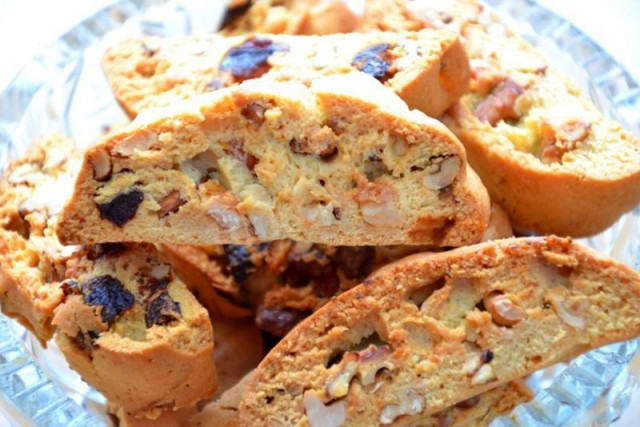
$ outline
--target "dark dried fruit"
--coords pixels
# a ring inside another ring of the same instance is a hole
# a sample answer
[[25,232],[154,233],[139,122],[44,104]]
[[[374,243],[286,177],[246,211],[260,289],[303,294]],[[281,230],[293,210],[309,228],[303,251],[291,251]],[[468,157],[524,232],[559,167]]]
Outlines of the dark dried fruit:
[[335,207],[332,211],[332,213],[335,219],[339,221],[342,217],[341,209],[337,207]]
[[515,110],[515,104],[518,97],[525,92],[523,88],[511,79],[507,79],[502,83],[476,107],[475,114],[481,121],[489,122],[492,126],[496,126],[500,120],[517,120],[520,116]]
[[99,333],[93,331],[89,331],[85,334],[80,331],[73,339],[78,346],[86,352],[89,356],[91,351],[95,345],[95,343],[99,337]]
[[102,243],[89,246],[87,254],[88,259],[94,261],[99,259],[105,256],[115,255],[119,255],[123,253],[127,250],[127,246],[123,243]]
[[481,355],[481,359],[483,363],[490,363],[493,359],[494,355],[492,351],[490,350],[483,350]]
[[111,221],[120,227],[124,226],[129,221],[135,216],[138,208],[144,199],[144,196],[142,192],[138,190],[133,190],[127,193],[120,194],[109,202],[97,205],[100,212],[100,217]]
[[389,55],[389,50],[391,49],[391,45],[387,43],[377,44],[362,51],[356,55],[352,63],[357,68],[361,71],[379,80],[384,81],[391,77],[392,59]]
[[333,296],[338,292],[340,283],[339,278],[335,272],[332,272],[323,276],[314,278],[312,282],[312,287],[314,294],[320,298],[329,298]]
[[125,288],[119,280],[109,275],[104,275],[91,278],[82,285],[83,300],[87,305],[102,307],[101,312],[102,321],[111,326],[116,318],[121,313],[129,309],[133,306],[135,300],[134,295]]
[[459,403],[455,405],[460,408],[466,409],[474,407],[478,404],[480,400],[480,396],[475,396],[460,402]]
[[228,267],[235,281],[239,283],[245,282],[250,274],[254,272],[256,268],[251,259],[251,254],[249,251],[247,246],[237,245],[225,245],[224,248],[228,258]]
[[175,320],[179,320],[181,316],[181,311],[179,303],[173,300],[168,293],[169,292],[164,291],[155,298],[147,303],[145,307],[145,323],[148,329],[154,325],[165,325]]
[[285,283],[293,287],[298,287],[305,286],[310,283],[313,279],[326,277],[335,273],[335,268],[330,258],[321,250],[312,246],[309,250],[303,251],[296,251],[294,245],[294,250],[290,251],[288,255],[288,262],[287,269],[284,274]]
[[289,50],[288,46],[283,44],[275,43],[268,39],[262,38],[250,38],[240,45],[232,48],[228,51],[220,66],[220,70],[230,72],[233,79],[237,82],[260,77],[268,71],[270,67],[268,60],[271,55],[276,52],[285,51]]
[[334,259],[337,265],[347,278],[351,279],[364,277],[370,273],[373,268],[373,264],[375,256],[375,249],[370,246],[356,247],[358,246],[342,246],[338,248]]
[[159,201],[160,209],[158,212],[158,214],[161,218],[173,213],[177,212],[180,207],[186,203],[186,200],[182,199],[178,190],[173,190],[168,194],[161,200]]
[[[289,146],[291,151],[297,154],[308,155],[313,154],[317,154],[323,159],[327,160],[328,159],[337,153],[337,146],[329,141],[324,141],[320,140],[321,144],[316,144],[310,143],[310,141],[307,137],[301,138],[295,138],[295,137],[290,140]],[[314,142],[318,142],[318,140],[314,140]]]
[[264,307],[260,307],[256,314],[256,324],[260,329],[278,337],[283,337],[301,321],[307,317],[312,313],[305,311],[299,311],[285,308],[279,309],[273,309]]

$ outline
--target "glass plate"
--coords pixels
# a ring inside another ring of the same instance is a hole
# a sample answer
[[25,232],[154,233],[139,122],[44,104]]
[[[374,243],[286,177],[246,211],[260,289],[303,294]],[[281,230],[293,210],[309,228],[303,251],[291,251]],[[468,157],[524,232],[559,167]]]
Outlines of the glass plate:
[[[107,127],[127,119],[114,100],[100,69],[100,59],[105,47],[127,36],[143,34],[172,35],[211,32],[217,28],[223,14],[222,1],[192,0],[173,1],[143,0],[121,0],[84,21],[32,59],[20,72],[0,98],[0,171],[13,159],[19,156],[38,135],[54,132],[67,134],[86,147]],[[640,377],[640,339],[609,346],[586,354],[566,364],[556,365],[535,374],[527,381],[537,395],[532,402],[520,406],[510,415],[494,421],[495,426],[568,425],[572,426],[607,425],[618,418],[627,406]],[[89,387],[70,369],[53,343],[45,350],[15,321],[0,315],[0,410],[12,419],[14,425],[60,426],[109,426],[104,397]],[[640,87],[610,55],[573,25],[529,0],[486,0],[495,12],[523,37],[542,50],[555,65],[573,77],[589,94],[604,114],[621,122],[634,133],[640,134]],[[636,208],[601,235],[580,242],[640,269],[640,209]],[[491,31],[505,31],[504,24],[492,23]]]

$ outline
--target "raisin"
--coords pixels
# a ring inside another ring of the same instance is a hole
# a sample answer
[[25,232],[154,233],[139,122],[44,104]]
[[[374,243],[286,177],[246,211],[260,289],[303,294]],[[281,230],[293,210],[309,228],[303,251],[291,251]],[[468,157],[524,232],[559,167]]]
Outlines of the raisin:
[[335,272],[335,268],[331,260],[324,252],[317,248],[313,247],[307,251],[299,252],[293,250],[289,252],[287,269],[284,275],[286,283],[293,287],[298,287],[305,286],[314,279],[322,278]]
[[147,303],[145,309],[145,323],[148,329],[154,325],[166,325],[172,321],[180,319],[181,315],[181,311],[179,303],[173,300],[170,296],[167,291],[164,291],[155,298]]
[[334,272],[313,279],[312,284],[312,288],[315,295],[321,298],[329,298],[335,295],[339,289],[340,282],[338,275]]
[[280,308],[273,309],[264,307],[260,307],[256,314],[256,323],[259,328],[277,337],[283,337],[301,321],[310,315],[312,313],[305,311],[300,311],[286,308],[278,309]]
[[255,270],[255,266],[252,261],[250,253],[247,246],[237,245],[225,245],[224,248],[228,258],[228,263],[229,269],[235,281],[239,283],[245,282],[251,273],[252,274]]
[[455,405],[460,408],[466,409],[474,407],[478,404],[480,400],[480,396],[475,396],[460,402],[459,403]]
[[138,190],[133,190],[127,193],[120,194],[109,202],[97,205],[102,219],[106,219],[121,227],[123,226],[135,216],[138,208],[144,198],[144,194]]
[[391,76],[391,64],[388,52],[391,47],[391,45],[387,43],[382,43],[370,47],[362,51],[356,55],[352,63],[357,68],[361,71],[383,82]]
[[273,53],[288,50],[288,46],[283,44],[273,43],[270,39],[253,37],[247,40],[240,45],[232,48],[228,51],[220,66],[220,70],[229,72],[236,82],[241,82],[245,80],[257,78],[266,73],[269,69],[268,59]]
[[369,274],[373,268],[373,264],[375,256],[375,250],[372,246],[354,247],[342,246],[338,248],[335,257],[335,262],[348,279],[361,278]]
[[494,355],[492,351],[490,350],[483,350],[482,354],[481,355],[481,359],[483,363],[490,363],[493,359]]
[[82,285],[83,301],[88,305],[102,307],[101,314],[102,320],[110,326],[112,325],[118,315],[132,307],[135,299],[133,294],[126,289],[119,280],[109,275],[91,277],[89,280]]

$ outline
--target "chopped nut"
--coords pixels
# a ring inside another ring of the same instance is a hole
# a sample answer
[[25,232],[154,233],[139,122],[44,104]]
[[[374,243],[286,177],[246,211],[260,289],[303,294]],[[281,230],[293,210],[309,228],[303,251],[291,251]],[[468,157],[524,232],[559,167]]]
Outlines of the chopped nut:
[[273,214],[265,212],[254,212],[247,215],[255,233],[260,239],[273,239],[277,233],[278,227],[276,220]]
[[26,183],[35,178],[39,172],[35,164],[29,163],[25,163],[15,168],[11,173],[8,178],[9,183],[14,184],[19,184]]
[[346,419],[346,411],[344,403],[341,401],[335,402],[329,405],[325,405],[322,401],[319,394],[310,390],[304,393],[303,402],[305,409],[305,411],[311,427],[337,427],[343,425]]
[[374,226],[391,227],[398,225],[403,221],[404,217],[398,209],[389,202],[381,204],[376,204],[372,203],[360,205],[362,214],[364,221]]
[[324,226],[329,226],[339,223],[334,214],[335,209],[332,203],[323,205],[319,203],[304,205],[301,210],[302,212],[302,217],[308,222],[315,225]]
[[389,404],[383,407],[379,420],[383,424],[391,424],[397,417],[404,415],[415,415],[421,413],[424,408],[425,401],[424,397],[419,395],[414,390],[404,391],[404,396],[400,396],[400,404]]
[[289,147],[293,153],[306,155],[315,154],[326,160],[334,156],[337,152],[337,138],[331,128],[325,126],[308,137],[290,139]]
[[542,144],[543,148],[541,154],[542,161],[546,163],[560,162],[564,154],[574,150],[578,147],[579,143],[585,140],[590,135],[591,124],[578,120],[574,120],[565,123],[559,127],[555,127],[548,123],[541,124],[542,140]]
[[180,192],[177,190],[173,190],[167,195],[159,201],[160,209],[158,213],[160,217],[164,217],[172,213],[177,212],[180,207],[187,202],[180,197]]
[[395,198],[395,189],[389,185],[377,182],[373,183],[369,183],[365,176],[357,176],[357,187],[354,199],[360,204],[360,208],[363,219],[371,225],[380,226],[394,226],[399,224],[403,221],[404,217],[400,211],[394,206],[393,201]]
[[349,390],[350,382],[355,375],[358,368],[358,362],[353,361],[347,363],[346,366],[328,381],[326,388],[328,396],[332,399],[338,398],[346,396]]
[[153,146],[156,142],[158,136],[154,133],[149,131],[141,131],[131,135],[126,138],[119,141],[112,149],[112,154],[121,157],[129,157],[137,151],[142,151],[147,150]]
[[515,104],[518,97],[524,92],[525,89],[512,80],[507,78],[506,80],[493,90],[491,94],[478,105],[475,111],[475,115],[482,121],[489,122],[492,126],[496,126],[499,121],[507,119],[517,120],[520,116],[515,110]]
[[463,366],[463,370],[467,373],[468,376],[473,376],[478,370],[482,364],[481,354],[474,352],[468,355],[466,360]]
[[523,320],[526,316],[525,312],[518,306],[512,302],[510,298],[498,292],[492,292],[483,299],[484,306],[491,315],[494,322],[502,326],[512,326]]
[[209,213],[222,228],[229,230],[234,230],[240,228],[243,224],[242,218],[236,209],[237,201],[234,196],[230,191],[212,195],[203,205],[204,209]]
[[265,119],[264,116],[266,110],[266,106],[256,102],[252,102],[242,109],[241,114],[245,117],[252,127],[255,130],[259,129],[264,122]]
[[93,175],[95,180],[100,182],[108,180],[111,176],[112,172],[112,165],[110,157],[107,151],[102,149],[100,149],[93,152],[89,159],[90,163],[92,164],[93,170]]
[[459,172],[461,167],[461,161],[459,157],[455,156],[451,156],[444,159],[438,166],[438,171],[428,175],[424,179],[424,183],[426,187],[432,190],[441,190],[451,185]]
[[561,290],[551,289],[547,295],[556,312],[563,321],[576,329],[583,330],[585,326],[585,320],[584,318],[589,306],[588,301],[584,299],[571,301],[567,297],[563,296]]
[[483,364],[473,377],[471,379],[471,383],[474,385],[483,385],[489,382],[494,379],[495,379],[495,375],[492,367],[488,364]]
[[246,153],[244,149],[244,141],[238,138],[234,138],[229,141],[228,148],[225,148],[225,153],[232,155],[236,159],[243,163],[249,170],[253,171],[255,167],[259,162],[259,159],[251,153]]
[[166,264],[159,264],[161,265],[157,265],[153,266],[150,272],[151,277],[160,280],[160,279],[164,279],[168,277],[171,270],[171,269],[170,265]]

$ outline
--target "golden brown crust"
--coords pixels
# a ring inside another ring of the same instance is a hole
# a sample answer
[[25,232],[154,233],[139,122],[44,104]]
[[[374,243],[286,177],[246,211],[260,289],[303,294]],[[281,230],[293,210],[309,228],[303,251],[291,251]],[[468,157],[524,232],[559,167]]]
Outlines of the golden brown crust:
[[[258,77],[264,79],[308,82],[317,77],[360,70],[375,77],[399,95],[412,108],[416,108],[433,117],[439,116],[468,89],[469,66],[464,49],[454,33],[436,30],[426,30],[418,33],[392,33],[344,34],[325,36],[287,36],[264,34],[234,37],[224,37],[216,35],[173,38],[147,37],[127,40],[109,50],[104,58],[103,67],[117,100],[131,117],[152,106],[169,105],[179,99],[184,99],[233,85],[245,80]],[[232,60],[241,48],[243,53],[235,65]]]
[[[309,88],[298,84],[253,80],[165,109],[149,110],[125,130],[112,134],[87,151],[72,199],[68,202],[58,226],[58,235],[64,243],[113,240],[202,245],[226,243],[244,244],[287,238],[335,245],[396,244],[428,244],[456,246],[480,240],[489,220],[489,198],[476,176],[467,170],[464,148],[440,123],[411,109],[372,78],[359,72],[314,80]],[[160,200],[178,189],[182,202],[170,215],[161,214]],[[315,138],[324,138],[324,133],[331,134],[331,153],[316,152]]]
[[632,269],[560,237],[499,240],[443,253],[415,255],[385,267],[361,285],[337,297],[299,325],[269,353],[257,369],[243,397],[241,412],[243,423],[274,422],[295,423],[308,421],[303,402],[305,393],[315,393],[335,413],[341,405],[346,424],[390,422],[402,414],[408,420],[417,419],[513,379],[607,343],[628,339],[640,334],[640,319],[634,309],[640,302],[640,277]]

